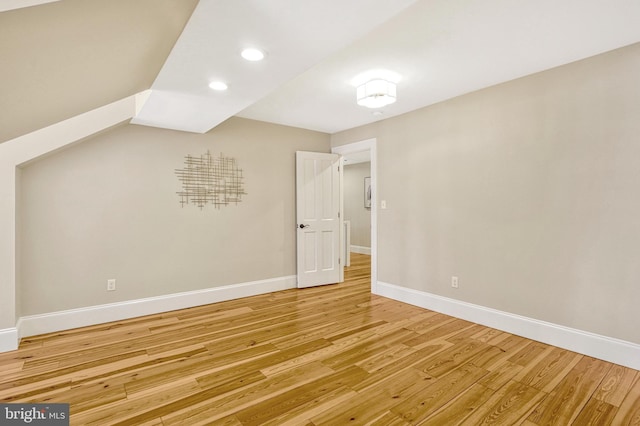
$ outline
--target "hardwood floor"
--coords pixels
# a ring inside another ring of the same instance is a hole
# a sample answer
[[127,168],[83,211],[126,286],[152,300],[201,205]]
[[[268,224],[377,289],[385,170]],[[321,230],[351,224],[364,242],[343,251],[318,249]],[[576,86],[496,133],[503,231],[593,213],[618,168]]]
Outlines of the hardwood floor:
[[18,351],[0,354],[0,399],[6,402],[70,402],[71,424],[124,425],[334,425],[357,424],[394,425],[468,425],[491,424],[518,425],[640,425],[640,372],[451,317],[369,294],[369,256],[354,254],[343,284],[300,290],[292,290],[24,339]]

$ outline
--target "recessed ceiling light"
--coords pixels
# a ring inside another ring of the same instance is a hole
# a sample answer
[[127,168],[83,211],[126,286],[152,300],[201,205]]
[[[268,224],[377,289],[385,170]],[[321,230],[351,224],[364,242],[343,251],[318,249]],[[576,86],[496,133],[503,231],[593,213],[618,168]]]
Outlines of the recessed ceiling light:
[[252,48],[246,48],[248,49],[244,49],[241,53],[241,56],[245,59],[249,61],[258,61],[262,60],[265,56],[264,52],[258,49]]
[[217,91],[222,91],[227,90],[228,87],[226,83],[219,81],[214,81],[209,84],[209,86],[210,88]]

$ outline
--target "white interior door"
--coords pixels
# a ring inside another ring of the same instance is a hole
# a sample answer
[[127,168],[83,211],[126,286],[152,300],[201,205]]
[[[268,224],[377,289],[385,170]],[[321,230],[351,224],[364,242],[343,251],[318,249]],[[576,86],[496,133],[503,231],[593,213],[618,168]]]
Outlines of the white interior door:
[[340,215],[340,155],[332,154],[298,151],[296,155],[296,193],[297,215],[297,283],[300,288],[340,282],[342,268],[340,260],[340,234],[342,226]]

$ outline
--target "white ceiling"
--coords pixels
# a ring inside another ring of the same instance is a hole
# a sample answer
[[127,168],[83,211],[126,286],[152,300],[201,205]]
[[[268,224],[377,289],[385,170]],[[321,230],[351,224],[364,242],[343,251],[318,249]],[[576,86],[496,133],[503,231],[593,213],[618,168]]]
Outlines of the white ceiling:
[[[241,0],[200,0],[191,18],[152,86],[151,96],[133,123],[203,133],[277,90],[282,85],[374,30],[378,26],[416,0]],[[257,47],[267,52],[265,60],[255,63],[247,62],[239,54],[245,47]],[[224,92],[213,92],[207,85],[212,81],[224,81],[230,88]]]
[[[239,116],[332,133],[404,113],[470,92],[598,54],[640,41],[640,0],[420,0],[348,47],[336,53],[241,112]],[[355,104],[355,89],[349,83],[355,75],[371,68],[387,68],[404,76],[398,86],[398,99],[396,103],[382,109],[383,115],[373,116],[371,110]]]
[[[205,132],[233,115],[332,133],[397,115],[476,90],[635,43],[640,41],[640,0],[233,0],[201,0],[152,86],[152,94],[134,123],[194,132]],[[350,83],[355,76],[370,69],[387,69],[401,74],[397,102],[380,110],[382,114],[374,117],[372,110],[355,105],[355,89]],[[261,63],[249,63],[239,57],[240,50],[248,46],[260,47],[268,53]],[[54,0],[0,0],[0,11],[50,2]],[[211,80],[223,80],[230,86],[226,92],[214,92],[207,86]]]

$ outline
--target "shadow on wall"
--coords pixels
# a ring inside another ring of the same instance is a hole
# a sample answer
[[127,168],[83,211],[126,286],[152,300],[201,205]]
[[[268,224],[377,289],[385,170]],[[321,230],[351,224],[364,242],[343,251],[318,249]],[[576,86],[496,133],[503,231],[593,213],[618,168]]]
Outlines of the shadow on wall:
[[345,220],[349,220],[351,224],[351,244],[350,251],[358,253],[371,254],[371,189],[370,185],[371,167],[370,161],[365,161],[357,162],[346,157],[344,171],[344,214]]

